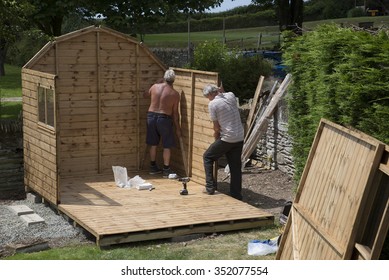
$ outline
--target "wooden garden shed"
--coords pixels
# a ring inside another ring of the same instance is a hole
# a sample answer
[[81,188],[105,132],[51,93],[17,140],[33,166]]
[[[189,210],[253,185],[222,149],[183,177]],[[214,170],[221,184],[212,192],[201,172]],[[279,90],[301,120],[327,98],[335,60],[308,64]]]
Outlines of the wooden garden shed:
[[147,100],[143,100],[142,93],[154,82],[163,76],[165,66],[146,48],[130,37],[107,28],[92,26],[81,30],[61,36],[45,45],[22,69],[23,96],[25,184],[40,194],[47,200],[55,204],[59,202],[59,187],[61,179],[69,176],[90,175],[112,172],[112,165],[125,166],[129,169],[138,169],[139,161],[145,127],[143,123],[147,108]]
[[[143,98],[143,92],[163,76],[166,66],[144,45],[133,38],[108,28],[92,26],[56,38],[44,46],[22,69],[24,157],[25,172],[24,179],[26,190],[37,193],[97,237],[98,242],[104,239],[106,244],[156,238],[164,230],[164,237],[178,235],[184,233],[213,231],[217,228],[223,230],[255,227],[272,223],[274,217],[256,208],[230,198],[221,199],[214,205],[200,196],[204,180],[202,154],[213,140],[212,125],[208,117],[207,100],[202,94],[203,87],[209,83],[218,83],[219,77],[217,73],[174,68],[176,75],[174,86],[181,94],[180,109],[183,144],[172,150],[171,166],[178,174],[190,176],[199,202],[192,208],[180,196],[173,198],[170,189],[182,185],[177,181],[152,178],[140,168],[144,165],[148,167],[149,159],[145,143],[146,129],[146,114],[150,101]],[[162,187],[146,195],[135,190],[124,190],[115,186],[112,166],[125,166],[130,176],[139,175]],[[169,214],[163,213],[143,225],[139,225],[139,215],[135,221],[127,217],[129,210],[145,214],[144,220],[149,220],[150,202],[167,211],[174,211]],[[206,207],[212,207],[214,214],[205,218],[198,213]],[[188,211],[185,220],[176,211]],[[225,212],[225,204],[230,204],[231,214]],[[130,232],[135,233],[137,237],[132,239]],[[149,234],[157,229],[158,234]],[[172,209],[172,204],[179,210]],[[113,222],[113,217],[119,218]],[[117,228],[122,223],[123,227]]]

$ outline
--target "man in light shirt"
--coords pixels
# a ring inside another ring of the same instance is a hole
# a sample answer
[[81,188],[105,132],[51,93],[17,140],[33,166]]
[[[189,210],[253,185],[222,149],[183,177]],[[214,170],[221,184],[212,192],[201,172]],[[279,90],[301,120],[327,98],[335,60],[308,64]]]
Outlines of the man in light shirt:
[[242,200],[242,196],[241,192],[242,186],[241,156],[242,152],[244,136],[244,129],[241,120],[236,98],[232,92],[224,92],[223,86],[220,88],[213,84],[209,84],[203,88],[203,95],[210,100],[208,106],[210,118],[213,123],[214,134],[215,142],[210,145],[203,155],[203,159],[206,179],[205,192],[210,195],[214,194],[217,187],[217,183],[214,179],[213,172],[214,165],[217,160],[224,155],[226,156],[230,171],[230,195],[237,199]]

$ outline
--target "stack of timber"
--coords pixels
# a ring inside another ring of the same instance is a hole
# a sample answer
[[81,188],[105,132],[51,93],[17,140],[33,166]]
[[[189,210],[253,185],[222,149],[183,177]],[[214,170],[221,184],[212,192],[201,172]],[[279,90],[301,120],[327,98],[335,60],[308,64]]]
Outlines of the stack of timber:
[[345,128],[322,118],[320,123],[311,149],[285,229],[276,258],[301,260],[312,259],[378,259],[380,255],[389,227],[389,146],[359,131]]
[[[272,116],[276,108],[278,103],[285,93],[291,81],[291,76],[289,73],[284,79],[274,95],[271,94],[275,91],[276,83],[273,87],[269,97],[270,101],[268,104],[261,104],[255,115],[254,122],[252,122],[251,118],[248,119],[247,124],[248,128],[244,143],[242,154],[242,165],[244,166],[255,149],[258,142],[263,135],[266,131],[268,126],[269,120]],[[259,94],[263,81],[264,80],[260,78],[254,99],[257,103],[257,92]],[[252,105],[252,110],[255,110],[255,103],[253,107]],[[252,114],[250,109],[249,118]]]

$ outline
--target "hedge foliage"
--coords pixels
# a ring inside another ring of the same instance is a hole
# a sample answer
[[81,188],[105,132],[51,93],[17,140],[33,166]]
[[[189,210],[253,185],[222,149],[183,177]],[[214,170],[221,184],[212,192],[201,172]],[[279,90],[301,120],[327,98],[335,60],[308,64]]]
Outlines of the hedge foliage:
[[283,59],[293,77],[293,83],[290,87],[288,96],[289,120],[289,132],[294,142],[293,155],[295,160],[296,174],[296,179],[299,180],[318,126],[320,119],[324,118],[347,127],[353,127],[389,144],[389,33],[386,29],[374,33],[350,28],[341,28],[335,25],[322,25],[315,30],[285,43]]
[[194,69],[205,71],[210,71],[219,72],[221,80],[226,91],[232,91],[241,101],[253,98],[258,82],[260,76],[269,76],[272,72],[272,65],[260,56],[244,57],[236,50],[230,50],[223,44],[215,40],[211,41],[206,41],[197,46],[194,52],[194,61],[190,67]]

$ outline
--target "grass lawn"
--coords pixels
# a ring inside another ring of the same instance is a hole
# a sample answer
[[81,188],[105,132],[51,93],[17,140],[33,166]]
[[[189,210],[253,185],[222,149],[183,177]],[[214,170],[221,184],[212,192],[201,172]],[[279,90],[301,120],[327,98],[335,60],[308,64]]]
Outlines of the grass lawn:
[[8,97],[21,97],[22,95],[21,82],[21,67],[8,65],[9,64],[5,64],[5,71],[6,75],[1,77],[0,78],[0,96],[1,98]]
[[[249,49],[256,48],[258,45],[258,37],[262,32],[262,43],[260,48],[267,49],[271,48],[279,42],[279,26],[267,26],[265,27],[259,27],[240,29],[229,29],[225,30],[225,36],[228,47],[237,47]],[[188,38],[193,45],[206,41],[214,40],[223,41],[223,30],[219,30],[217,31],[191,32],[189,38],[188,37],[188,32],[178,33],[146,34],[144,42],[148,47],[160,47],[181,48],[185,48],[188,46]],[[375,17],[365,17],[345,18],[306,22],[303,23],[303,30],[313,30],[317,25],[333,23],[341,24],[346,27],[351,26],[358,26],[360,22],[374,22],[374,27],[378,28],[389,25],[389,16],[379,16]]]
[[[5,71],[6,75],[1,77],[0,78],[0,98],[17,97],[22,97],[21,78],[21,67],[5,64]],[[19,115],[22,109],[22,102],[16,102],[0,101],[0,119],[16,119]]]
[[22,102],[1,102],[0,105],[0,119],[14,119],[18,118],[19,115],[22,110]]
[[173,242],[169,239],[165,241],[161,240],[131,243],[113,246],[107,249],[101,249],[95,245],[75,245],[62,248],[56,248],[40,252],[30,253],[22,253],[6,258],[10,260],[275,260],[275,254],[263,256],[250,256],[247,252],[247,245],[250,240],[257,239],[270,239],[280,235],[280,227],[275,225],[267,227],[256,229],[233,232],[229,232],[203,238],[179,242]]

